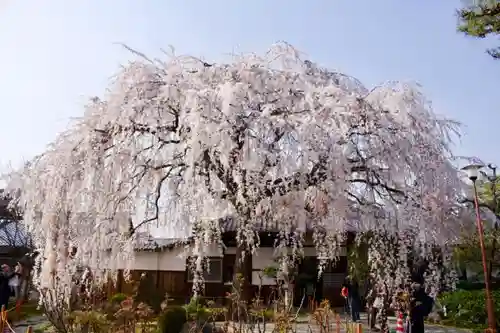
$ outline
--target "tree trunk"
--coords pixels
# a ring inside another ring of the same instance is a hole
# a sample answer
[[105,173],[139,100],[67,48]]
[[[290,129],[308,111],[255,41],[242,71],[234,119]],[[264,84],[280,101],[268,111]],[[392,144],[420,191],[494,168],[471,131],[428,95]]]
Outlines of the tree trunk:
[[30,269],[24,274],[23,274],[19,288],[19,295],[18,299],[23,301],[25,302],[29,300],[29,295],[31,280],[31,269]]
[[247,319],[247,306],[250,301],[251,264],[251,254],[246,251],[245,245],[238,245],[236,249],[235,266],[233,281],[233,291],[234,295],[232,307],[232,317],[233,321],[245,322]]
[[377,320],[379,324],[381,332],[385,333],[389,333],[388,316],[390,308],[390,300],[388,287],[384,284],[383,290],[382,301],[382,305],[378,312],[377,316]]
[[385,333],[389,333],[388,318],[388,313],[389,309],[388,302],[384,302],[383,306],[378,310],[377,319],[378,322],[380,327],[381,332]]

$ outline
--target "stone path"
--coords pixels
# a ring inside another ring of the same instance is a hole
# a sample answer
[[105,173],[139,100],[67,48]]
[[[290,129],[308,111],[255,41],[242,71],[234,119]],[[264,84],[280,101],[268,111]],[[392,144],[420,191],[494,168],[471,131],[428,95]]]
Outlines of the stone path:
[[[425,324],[425,332],[434,333],[471,333],[471,331],[464,329],[455,328],[436,325]],[[390,322],[389,324],[390,328],[395,330],[396,326],[396,319],[395,317],[391,317],[389,318]],[[366,332],[369,332],[368,328],[366,328]],[[363,322],[366,323],[366,321]]]
[[27,328],[31,326],[35,329],[43,327],[44,325],[48,323],[47,318],[46,320],[45,316],[39,315],[41,316],[37,316],[31,317],[27,319],[17,323],[13,326],[15,333],[25,333]]
[[[469,330],[432,325],[426,324],[425,327],[425,332],[434,333],[470,333]],[[320,328],[315,324],[309,324],[307,318],[302,318],[299,323],[296,324],[296,333],[320,333]],[[274,329],[274,324],[270,323],[266,324],[266,328],[265,332],[259,331],[258,327],[254,329],[254,333],[272,333]],[[369,333],[370,331],[367,325],[367,319],[366,314],[361,314],[361,322],[363,325],[363,332]],[[396,329],[396,317],[389,317],[389,324],[391,331]],[[341,332],[344,333],[347,331],[343,325],[341,328]],[[335,332],[335,326],[333,326],[330,332]],[[346,321],[344,316],[343,323],[347,322]]]
[[[425,328],[425,332],[434,333],[470,333],[470,331],[438,326],[426,325]],[[296,329],[296,333],[316,333],[320,332],[320,328],[315,325],[310,325],[303,323],[298,323]],[[273,324],[267,324],[265,333],[272,333],[274,326]],[[390,328],[395,330],[396,326],[395,321],[390,323]],[[363,325],[364,327],[363,331],[368,333],[370,331],[366,325]],[[341,328],[341,332],[344,333],[346,332],[345,328]],[[258,329],[253,332],[258,333]]]
[[[32,326],[34,329],[42,327],[48,323],[47,319],[43,316],[38,316],[32,317],[24,321],[17,323],[14,328],[15,333],[25,333],[28,326]],[[426,324],[425,331],[431,333],[470,333],[470,331],[463,329],[452,328]],[[319,332],[319,327],[316,325],[311,325],[305,322],[301,322],[296,324],[297,333],[314,333]],[[366,325],[367,320],[365,314],[361,314],[361,321],[364,327],[364,332],[371,332]],[[396,317],[390,317],[389,321],[390,328],[395,330],[396,326]],[[271,333],[274,328],[274,324],[270,323],[266,325],[266,331],[263,333]],[[343,333],[346,331],[342,327],[341,332]],[[259,333],[257,329],[254,329],[255,333]]]
[[[425,324],[425,332],[440,333],[470,333],[470,331],[465,329],[453,328],[436,325]],[[395,331],[396,325],[396,317],[389,317],[389,323],[390,329],[394,329]],[[361,316],[362,323],[365,324],[367,323],[367,317],[365,313],[362,313]],[[369,328],[365,325],[365,331],[369,333]]]

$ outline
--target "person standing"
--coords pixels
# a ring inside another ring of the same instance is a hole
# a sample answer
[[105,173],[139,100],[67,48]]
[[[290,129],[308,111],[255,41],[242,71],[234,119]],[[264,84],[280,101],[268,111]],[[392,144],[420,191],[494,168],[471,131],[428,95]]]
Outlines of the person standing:
[[11,295],[15,297],[16,302],[19,298],[20,277],[21,275],[21,267],[19,263],[18,262],[14,269],[14,273],[10,278],[8,283],[11,289]]
[[22,265],[18,262],[14,270],[14,276],[10,279],[9,284],[12,290],[15,302],[15,309],[16,313],[20,313],[20,311],[23,300],[21,289],[22,287]]
[[431,312],[433,305],[433,299],[425,292],[424,288],[421,284],[416,283],[412,287],[411,307],[410,312],[410,333],[425,333],[424,320]]
[[5,264],[1,266],[0,281],[0,309],[3,305],[7,311],[8,302],[12,292],[10,285],[9,287],[9,282],[10,280],[14,275],[9,266]]
[[359,287],[358,283],[354,280],[347,278],[344,283],[342,290],[342,296],[346,298],[347,302],[347,308],[351,314],[351,318],[353,322],[358,322],[360,319],[361,301],[359,291]]
[[342,286],[341,291],[341,295],[344,299],[345,303],[344,304],[344,309],[345,313],[351,312],[350,311],[350,307],[348,297],[349,293],[348,286],[348,282],[349,281],[345,280]]
[[315,307],[315,290],[314,285],[312,281],[307,281],[306,284],[305,292],[307,299],[307,304],[308,308],[312,311],[314,311]]
[[371,284],[371,280],[369,279],[367,289],[369,290],[366,299],[368,314],[368,324],[371,331],[377,331],[376,322],[377,315],[379,306],[381,305],[381,300],[377,293],[376,286]]
[[347,286],[348,290],[348,302],[350,306],[351,313],[351,317],[353,322],[357,322],[360,320],[361,300],[359,290],[359,286],[356,280],[354,280],[349,282]]

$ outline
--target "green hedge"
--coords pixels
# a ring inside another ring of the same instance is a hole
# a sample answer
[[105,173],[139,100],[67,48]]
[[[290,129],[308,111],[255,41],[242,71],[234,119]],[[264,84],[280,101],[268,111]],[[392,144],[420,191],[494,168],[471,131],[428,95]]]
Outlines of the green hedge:
[[[480,331],[487,327],[487,320],[485,294],[484,288],[483,290],[457,290],[453,292],[448,292],[443,294],[438,298],[442,306],[446,306],[447,312],[447,317],[443,320],[443,324],[459,327],[467,328]],[[500,324],[500,290],[494,290],[492,294],[494,302],[497,322],[498,327]]]
[[[460,281],[459,281],[456,286],[457,289],[472,290],[480,290],[485,288],[485,286],[484,282],[461,281]],[[500,281],[492,281],[491,286],[494,290],[500,289]]]
[[158,333],[180,333],[182,330],[184,325],[187,321],[187,312],[183,307],[179,306],[173,306],[168,308],[159,316],[158,321]]
[[122,293],[116,293],[110,298],[110,302],[114,304],[119,304],[128,298],[128,296],[126,294]]

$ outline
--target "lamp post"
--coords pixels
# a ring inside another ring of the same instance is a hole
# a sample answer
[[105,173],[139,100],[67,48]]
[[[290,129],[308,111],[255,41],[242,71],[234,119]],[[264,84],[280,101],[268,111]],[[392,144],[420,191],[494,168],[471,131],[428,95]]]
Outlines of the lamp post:
[[[480,245],[481,254],[484,274],[486,299],[486,307],[488,319],[488,328],[485,332],[492,333],[496,333],[496,323],[493,300],[491,293],[491,283],[489,273],[489,268],[486,256],[486,252],[484,240],[484,234],[483,225],[481,220],[478,196],[476,182],[478,178],[480,170],[485,166],[481,164],[472,164],[461,169],[466,172],[468,177],[473,182],[474,198],[474,203],[476,214],[476,221]],[[495,173],[496,178],[496,168],[492,168]]]
[[492,246],[491,259],[489,269],[490,277],[493,269],[493,263],[495,259],[495,254],[497,243],[497,238],[498,234],[497,233],[499,225],[498,222],[499,218],[498,201],[496,186],[497,180],[497,167],[492,164],[488,164],[488,168],[492,171],[492,175],[488,177],[490,181],[491,185],[492,197],[491,205],[489,206],[490,210],[494,213],[495,217],[494,230],[494,236],[492,242]]

